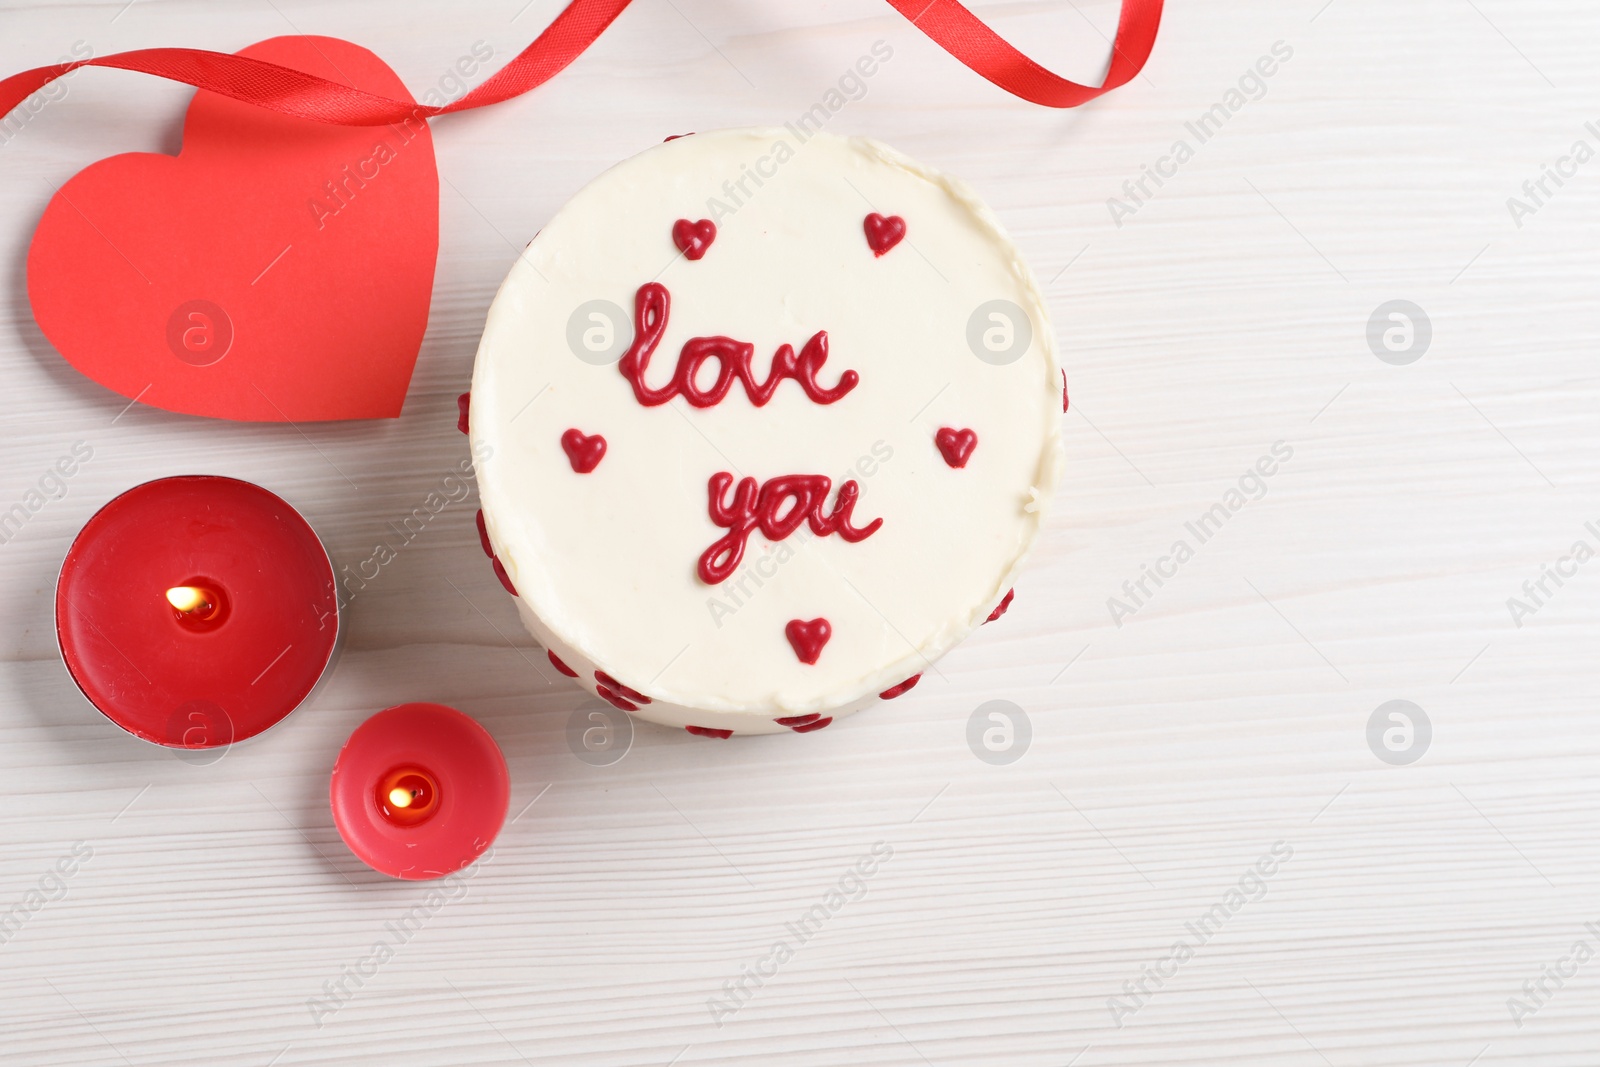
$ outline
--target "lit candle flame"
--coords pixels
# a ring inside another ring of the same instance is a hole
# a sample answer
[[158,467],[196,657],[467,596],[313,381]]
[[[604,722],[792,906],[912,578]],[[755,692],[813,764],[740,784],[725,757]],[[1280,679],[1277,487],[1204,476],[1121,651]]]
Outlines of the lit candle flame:
[[409,828],[421,825],[436,814],[440,806],[439,785],[430,773],[413,766],[399,767],[386,774],[376,782],[373,796],[381,813],[392,825]]
[[192,586],[180,586],[169,588],[165,592],[165,597],[174,609],[182,613],[189,613],[209,606],[209,597],[206,590]]

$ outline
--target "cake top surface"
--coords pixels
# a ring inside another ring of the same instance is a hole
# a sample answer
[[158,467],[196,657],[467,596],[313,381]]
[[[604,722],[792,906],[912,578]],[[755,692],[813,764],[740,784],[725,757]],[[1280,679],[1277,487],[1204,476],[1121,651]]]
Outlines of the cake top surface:
[[656,699],[720,711],[801,714],[837,707],[917,675],[982,621],[1010,585],[1037,531],[1059,468],[1060,379],[1044,302],[1017,251],[970,189],[873,141],[785,129],[741,129],[673,138],[611,168],[579,192],[538,234],[510,271],[489,313],[474,374],[470,422],[487,527],[521,598],[550,632],[626,685]]

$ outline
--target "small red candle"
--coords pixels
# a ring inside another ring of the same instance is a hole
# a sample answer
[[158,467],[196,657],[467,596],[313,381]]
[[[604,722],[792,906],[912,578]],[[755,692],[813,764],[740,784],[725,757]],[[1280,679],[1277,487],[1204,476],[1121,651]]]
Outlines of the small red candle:
[[320,540],[299,513],[276,495],[250,483],[219,476],[180,476],[144,483],[113,499],[90,519],[68,550],[56,589],[56,629],[62,656],[74,681],[94,706],[123,729],[145,740],[175,748],[214,748],[251,737],[280,721],[304,701],[329,665],[338,635],[338,607],[333,568]]
[[418,880],[440,878],[468,866],[491,845],[503,825],[509,804],[509,777],[504,757],[492,736],[480,724],[460,711],[438,704],[414,703],[392,707],[371,717],[353,732],[337,759],[330,782],[330,801],[336,827],[353,853],[371,868],[395,878]]

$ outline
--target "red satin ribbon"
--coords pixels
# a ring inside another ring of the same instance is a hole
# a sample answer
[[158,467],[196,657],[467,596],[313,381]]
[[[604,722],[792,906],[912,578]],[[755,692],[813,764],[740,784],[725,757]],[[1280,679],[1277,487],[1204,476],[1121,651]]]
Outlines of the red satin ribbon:
[[956,0],[887,0],[891,5],[944,49],[981,76],[1014,95],[1034,103],[1057,108],[1076,107],[1133,79],[1143,68],[1153,48],[1163,9],[1163,0],[1123,0],[1109,71],[1101,86],[1087,86],[1059,77],[1018,51]]
[[[82,67],[110,67],[155,75],[285,114],[333,124],[371,126],[465,110],[497,103],[532,90],[557,74],[588,48],[628,5],[631,0],[573,0],[538,37],[501,70],[460,99],[439,107],[388,98],[283,66],[236,55],[188,48],[144,49],[28,70],[0,81],[0,119],[51,81]],[[1019,97],[1048,107],[1074,107],[1126,83],[1139,73],[1153,48],[1164,0],[1124,0],[1108,74],[1102,86],[1086,86],[1057,76],[1020,53],[956,0],[887,0],[898,11],[953,56],[990,81]]]

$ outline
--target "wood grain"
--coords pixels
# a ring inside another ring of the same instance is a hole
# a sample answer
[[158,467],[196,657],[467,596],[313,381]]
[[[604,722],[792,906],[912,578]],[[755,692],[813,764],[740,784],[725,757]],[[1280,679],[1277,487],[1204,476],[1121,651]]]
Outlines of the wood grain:
[[[298,428],[224,425],[133,407],[68,369],[32,325],[22,267],[29,235],[54,185],[114,151],[175,150],[186,90],[121,72],[92,71],[0,145],[0,416],[6,425],[0,508],[21,497],[75,440],[92,444],[94,459],[0,551],[0,794],[6,806],[0,913],[22,898],[76,842],[93,853],[0,948],[0,1059],[9,1064],[292,1064],[877,1065],[1591,1065],[1600,1061],[1600,962],[1585,961],[1518,1024],[1507,1006],[1600,922],[1595,718],[1600,562],[1583,565],[1518,627],[1505,603],[1600,521],[1598,162],[1584,164],[1518,227],[1505,202],[1594,132],[1600,16],[1575,0],[1173,4],[1147,75],[1087,109],[1058,115],[1008,100],[873,0],[814,5],[642,0],[573,68],[531,97],[437,123],[443,230],[432,320],[403,417],[393,423]],[[1047,287],[1073,386],[1064,501],[1004,622],[985,628],[908,695],[819,734],[714,742],[647,727],[614,767],[585,766],[565,742],[579,694],[541,666],[477,548],[470,502],[445,510],[356,599],[338,672],[312,706],[210,766],[194,766],[119,735],[78,696],[55,655],[48,596],[69,538],[101,502],[135,482],[178,471],[221,472],[260,481],[302,507],[340,560],[361,559],[467,452],[453,424],[485,309],[516,250],[569,195],[606,166],[674,132],[794,118],[880,37],[895,54],[829,128],[872,135],[974,182],[1014,233]],[[507,750],[517,813],[488,860],[378,968],[362,962],[428,890],[373,876],[338,841],[326,803],[327,775],[343,737],[370,712],[403,700],[442,700],[481,718]],[[508,59],[555,13],[556,3],[114,3],[6,3],[0,70],[33,67],[85,41],[99,53],[170,43],[231,50],[277,33],[329,33],[373,47],[421,94],[480,39]],[[980,5],[1001,31],[1082,79],[1103,68],[1116,4],[1072,1]],[[1115,622],[1108,606],[1281,440],[1293,456],[1134,612]],[[879,842],[893,854],[729,1016],[710,1007]],[[1367,748],[1368,717],[1392,698],[1422,706],[1434,733],[1420,761],[1391,767]],[[1368,316],[1394,298],[1422,306],[1433,337],[1420,361],[1394,367],[1368,350]],[[1033,731],[1023,759],[994,767],[968,750],[968,718],[994,698],[1021,706]],[[1173,974],[1145,976],[1278,843],[1292,853]],[[1203,144],[1188,129],[1282,41],[1293,52]],[[1117,226],[1107,203],[1183,139],[1194,151]],[[331,1013],[314,1002],[351,970],[362,980]],[[1119,1020],[1112,1000],[1143,981],[1148,995]]]

